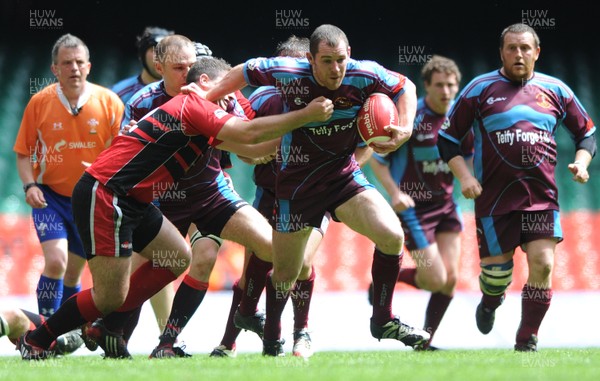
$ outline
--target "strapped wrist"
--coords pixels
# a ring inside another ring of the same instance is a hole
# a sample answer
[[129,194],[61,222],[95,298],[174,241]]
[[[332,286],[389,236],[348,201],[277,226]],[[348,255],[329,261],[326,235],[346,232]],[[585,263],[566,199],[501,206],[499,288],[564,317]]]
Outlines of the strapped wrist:
[[24,185],[23,186],[23,190],[25,194],[26,194],[29,189],[33,187],[37,187],[38,185],[37,183],[33,182],[29,183],[28,183]]

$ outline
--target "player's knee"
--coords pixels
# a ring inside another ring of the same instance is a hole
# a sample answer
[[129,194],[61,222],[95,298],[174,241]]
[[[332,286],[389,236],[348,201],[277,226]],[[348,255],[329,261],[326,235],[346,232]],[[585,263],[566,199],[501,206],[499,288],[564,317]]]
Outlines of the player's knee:
[[404,244],[404,236],[403,232],[400,228],[399,230],[390,230],[381,236],[381,238],[375,241],[376,247],[382,252],[386,254],[396,254],[401,252]]
[[29,320],[20,310],[14,309],[7,309],[9,310],[2,311],[2,315],[0,315],[0,337],[6,335],[10,338],[17,338],[27,331],[29,328]]
[[[446,274],[442,272],[423,272],[421,271],[421,275],[417,274],[417,283],[420,288],[432,292],[439,292],[443,290],[445,286],[447,281]],[[417,270],[418,274],[420,270]]]
[[67,266],[67,258],[62,256],[46,256],[45,260],[44,269],[44,274],[51,278],[58,279],[62,279],[65,274]]
[[192,251],[196,252],[195,248],[198,244],[203,250],[207,250],[212,249],[217,252],[223,243],[223,239],[215,235],[211,234],[206,235],[196,230],[190,239],[190,246],[192,247]]
[[440,292],[445,287],[447,279],[445,274],[442,275],[444,276],[435,277],[431,280],[430,285],[430,291],[433,292]]
[[99,288],[95,288],[94,299],[95,304],[97,309],[104,314],[107,314],[116,310],[124,304],[128,291],[127,287],[113,287],[106,290],[100,290]]
[[546,258],[540,258],[530,262],[530,266],[529,270],[530,274],[532,274],[534,278],[539,279],[547,279],[551,276],[553,268],[553,264],[551,260],[547,260]]
[[300,271],[297,269],[290,267],[280,267],[277,271],[273,271],[271,278],[274,286],[278,287],[282,290],[287,290],[292,288],[298,278]]
[[23,314],[18,314],[20,315],[16,316],[13,322],[11,329],[11,337],[17,337],[21,335],[27,331],[30,327],[30,322],[28,318]]
[[192,252],[191,247],[187,246],[179,250],[176,259],[170,262],[170,263],[167,267],[172,271],[175,276],[178,276],[184,273],[190,266],[192,256]]
[[442,291],[446,291],[448,293],[453,293],[458,281],[458,277],[456,273],[454,272],[450,272],[446,274],[446,283],[444,286]]
[[511,259],[510,261],[502,264],[493,264],[481,266],[481,271],[479,281],[481,290],[485,295],[498,296],[503,295],[512,281],[513,266],[513,262]]
[[249,240],[246,240],[246,247],[257,256],[260,260],[267,262],[273,262],[273,256],[272,252],[273,248],[272,237],[272,231],[269,225],[268,229],[261,230],[261,231],[251,235]]
[[206,248],[202,245],[198,245],[194,246],[192,260],[190,266],[189,274],[193,277],[199,279],[203,279],[209,277],[216,262],[218,253],[218,248],[214,243]]
[[313,270],[312,265],[312,261],[305,259],[297,279],[305,280],[309,278],[312,274]]

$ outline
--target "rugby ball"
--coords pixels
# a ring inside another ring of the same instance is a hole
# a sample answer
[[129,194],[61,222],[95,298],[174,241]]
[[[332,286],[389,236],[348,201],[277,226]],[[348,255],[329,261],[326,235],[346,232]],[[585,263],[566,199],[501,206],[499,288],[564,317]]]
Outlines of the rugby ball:
[[398,125],[398,112],[395,104],[387,95],[380,93],[374,93],[369,96],[360,109],[357,116],[357,125],[358,131],[363,141],[368,145],[373,142],[383,142],[391,139],[391,133],[384,130],[384,127],[391,125]]

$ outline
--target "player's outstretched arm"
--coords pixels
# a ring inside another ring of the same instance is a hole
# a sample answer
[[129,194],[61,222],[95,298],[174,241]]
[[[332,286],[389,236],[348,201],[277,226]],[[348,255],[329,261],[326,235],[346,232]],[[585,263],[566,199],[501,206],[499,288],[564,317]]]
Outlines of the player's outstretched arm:
[[237,155],[240,160],[245,163],[251,165],[259,165],[268,163],[275,159],[276,155],[276,151],[274,154],[272,153],[266,156],[258,157],[252,157],[244,156],[240,154]]
[[224,142],[218,145],[217,148],[234,153],[243,161],[248,164],[254,165],[267,163],[275,157],[277,148],[280,144],[281,138],[276,139],[256,144],[247,144],[228,142]]
[[325,122],[330,118],[333,112],[333,106],[332,101],[324,97],[318,97],[309,103],[305,108],[298,110],[281,114],[256,118],[250,121],[245,121],[236,117],[229,119],[223,126],[217,135],[217,139],[226,142],[231,143],[254,144],[274,139],[282,136],[289,132],[310,122]]

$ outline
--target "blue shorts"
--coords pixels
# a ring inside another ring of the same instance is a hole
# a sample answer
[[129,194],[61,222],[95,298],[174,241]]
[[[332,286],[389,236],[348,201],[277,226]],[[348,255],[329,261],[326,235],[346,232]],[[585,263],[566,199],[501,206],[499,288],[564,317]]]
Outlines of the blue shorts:
[[541,211],[515,211],[505,215],[491,216],[476,218],[477,238],[479,249],[480,258],[492,256],[497,256],[512,251],[523,244],[541,239],[550,238],[555,238],[559,243],[563,238],[562,228],[560,222],[560,213],[556,210],[543,210]]
[[55,192],[45,185],[37,185],[43,193],[45,199],[48,206],[44,208],[36,208],[32,209],[32,213],[33,223],[40,242],[43,242],[56,239],[66,239],[68,243],[68,251],[73,253],[83,258],[86,258],[82,243],[75,223],[73,218],[71,202],[71,197],[66,197]]
[[463,229],[463,223],[459,207],[452,201],[442,203],[430,203],[426,205],[418,205],[414,208],[410,208],[398,214],[400,218],[405,235],[405,245],[410,250],[421,250],[429,246],[435,242],[435,234],[445,232],[453,232],[460,233]]

